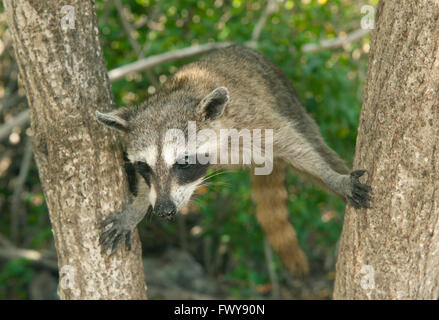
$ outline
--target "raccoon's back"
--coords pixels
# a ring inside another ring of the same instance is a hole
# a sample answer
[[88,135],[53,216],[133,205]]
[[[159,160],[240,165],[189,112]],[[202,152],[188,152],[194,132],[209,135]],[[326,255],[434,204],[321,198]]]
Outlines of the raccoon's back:
[[228,47],[216,50],[206,55],[194,64],[204,69],[208,70],[221,77],[223,77],[226,82],[243,90],[248,89],[254,92],[257,89],[270,89],[272,94],[277,95],[278,90],[287,90],[289,95],[294,89],[282,70],[277,67],[271,60],[258,52],[246,47],[238,45],[232,45]]
[[294,89],[291,83],[282,70],[278,67],[269,59],[260,53],[244,46],[236,45],[216,50],[200,59],[195,65],[214,74],[221,80],[215,85],[222,85],[227,87],[231,93],[231,98],[238,102],[240,109],[245,104],[249,112],[274,112],[295,122],[304,122],[303,117],[305,110],[300,102]]

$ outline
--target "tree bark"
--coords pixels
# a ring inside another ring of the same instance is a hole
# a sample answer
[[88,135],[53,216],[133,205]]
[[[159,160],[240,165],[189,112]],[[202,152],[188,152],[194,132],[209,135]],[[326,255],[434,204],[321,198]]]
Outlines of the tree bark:
[[339,248],[334,295],[334,299],[439,299],[439,177],[438,173],[439,155],[438,151],[439,131],[439,7],[436,1],[423,0],[415,1],[408,0],[390,1],[381,0],[378,6],[374,31],[372,37],[366,88],[357,141],[356,157],[354,163],[354,168],[364,168],[369,171],[368,184],[372,185],[374,198],[371,209],[363,210],[347,209]]
[[146,299],[146,290],[142,266],[140,243],[136,232],[131,252],[120,248],[112,258],[101,252],[98,237],[100,231],[99,222],[108,214],[118,208],[127,200],[128,192],[122,161],[120,148],[115,137],[95,120],[94,110],[110,110],[113,99],[99,38],[94,3],[89,0],[65,1],[56,0],[44,1],[5,0],[4,4],[19,66],[21,79],[26,91],[31,113],[31,122],[33,134],[33,149],[48,207],[57,251],[60,274],[59,295],[61,299]]

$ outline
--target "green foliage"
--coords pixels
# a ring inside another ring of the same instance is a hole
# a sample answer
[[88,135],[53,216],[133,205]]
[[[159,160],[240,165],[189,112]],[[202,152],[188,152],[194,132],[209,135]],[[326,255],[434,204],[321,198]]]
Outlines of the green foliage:
[[[24,259],[15,259],[8,261],[0,274],[0,299],[6,299],[4,298],[15,299],[27,299],[26,287],[30,282],[34,273],[32,268],[30,268],[30,262]],[[8,296],[8,291],[13,289],[13,294]]]

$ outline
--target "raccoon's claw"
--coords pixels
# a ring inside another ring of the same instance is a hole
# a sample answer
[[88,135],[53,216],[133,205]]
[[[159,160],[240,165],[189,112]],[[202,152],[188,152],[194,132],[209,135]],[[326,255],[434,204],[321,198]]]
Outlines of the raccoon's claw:
[[352,188],[351,192],[351,196],[347,196],[349,203],[358,209],[361,208],[370,208],[369,202],[373,200],[369,193],[373,189],[369,185],[363,184],[358,179],[368,171],[364,170],[355,170],[350,175]]
[[[102,252],[107,253],[110,255],[114,254],[121,242],[125,240],[125,243],[127,250],[131,250],[131,233],[133,232],[125,227],[120,216],[116,215],[105,219],[101,223],[101,228],[106,231],[102,232],[99,239],[99,242],[101,245]],[[110,224],[112,226],[107,230],[106,230]]]

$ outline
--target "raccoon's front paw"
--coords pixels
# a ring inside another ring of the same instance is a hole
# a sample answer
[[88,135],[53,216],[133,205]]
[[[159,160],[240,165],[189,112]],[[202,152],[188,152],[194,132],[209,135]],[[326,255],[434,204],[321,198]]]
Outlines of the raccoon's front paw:
[[347,196],[348,202],[356,208],[371,208],[369,203],[372,199],[369,193],[373,189],[369,185],[363,184],[358,179],[368,171],[364,170],[357,170],[350,173],[351,190],[351,194]]
[[120,243],[125,240],[125,243],[127,250],[131,250],[131,242],[132,228],[125,223],[124,214],[120,213],[109,217],[102,221],[101,227],[104,231],[100,235],[99,243],[101,244],[102,252],[107,253],[110,255],[114,254]]

